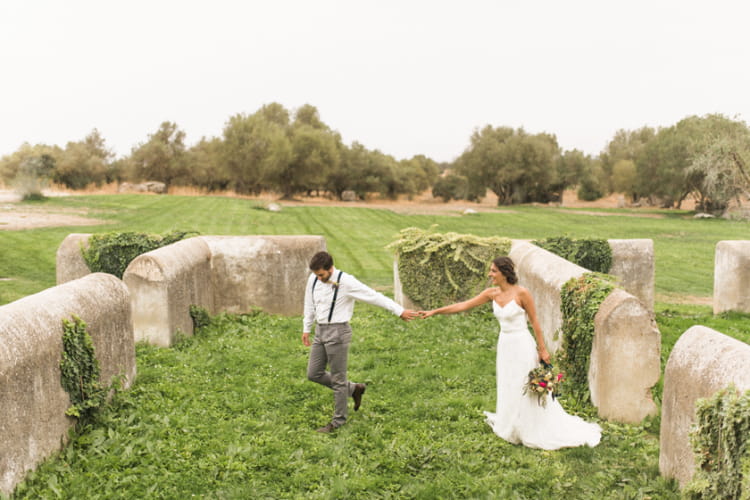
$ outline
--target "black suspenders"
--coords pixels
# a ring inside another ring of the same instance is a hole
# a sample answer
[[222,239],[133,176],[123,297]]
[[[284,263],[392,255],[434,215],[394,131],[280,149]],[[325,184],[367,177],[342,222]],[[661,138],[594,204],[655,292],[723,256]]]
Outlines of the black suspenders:
[[[333,310],[334,312],[335,305],[343,271],[340,270],[337,279],[337,283],[334,287],[334,292],[332,302],[329,310],[328,321],[330,323],[332,318]],[[314,292],[315,286],[318,281],[317,276],[313,283],[312,288],[312,292]]]

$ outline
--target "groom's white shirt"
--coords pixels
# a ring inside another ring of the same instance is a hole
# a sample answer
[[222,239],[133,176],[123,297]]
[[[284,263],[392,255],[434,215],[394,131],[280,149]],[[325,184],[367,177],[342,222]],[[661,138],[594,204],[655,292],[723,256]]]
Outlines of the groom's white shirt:
[[[330,323],[342,323],[350,321],[353,313],[355,299],[385,309],[400,317],[405,309],[394,301],[357,280],[353,275],[343,272],[333,313]],[[310,333],[314,323],[323,324],[329,323],[328,317],[334,293],[333,282],[337,280],[339,271],[335,269],[328,282],[317,281],[313,292],[313,283],[317,277],[312,272],[307,281],[304,304],[303,333]]]

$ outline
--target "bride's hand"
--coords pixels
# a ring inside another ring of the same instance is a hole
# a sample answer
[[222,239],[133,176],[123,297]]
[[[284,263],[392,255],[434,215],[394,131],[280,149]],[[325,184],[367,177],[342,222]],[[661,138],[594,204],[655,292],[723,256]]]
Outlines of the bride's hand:
[[545,363],[548,364],[550,363],[550,355],[544,346],[540,348],[538,348],[538,351],[539,359]]

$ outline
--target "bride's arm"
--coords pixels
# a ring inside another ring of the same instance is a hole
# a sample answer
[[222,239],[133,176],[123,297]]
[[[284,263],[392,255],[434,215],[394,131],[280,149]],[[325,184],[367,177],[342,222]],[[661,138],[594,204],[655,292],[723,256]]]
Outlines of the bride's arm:
[[466,311],[482,304],[486,303],[492,299],[492,295],[496,290],[492,288],[488,288],[473,298],[462,302],[452,304],[428,311],[420,311],[419,314],[422,318],[427,318],[436,314],[453,314]]
[[540,359],[546,363],[549,363],[550,357],[546,347],[541,327],[537,318],[535,306],[533,298],[528,290],[524,288],[522,288],[519,294],[523,308],[525,309],[534,332],[536,340],[538,354]]

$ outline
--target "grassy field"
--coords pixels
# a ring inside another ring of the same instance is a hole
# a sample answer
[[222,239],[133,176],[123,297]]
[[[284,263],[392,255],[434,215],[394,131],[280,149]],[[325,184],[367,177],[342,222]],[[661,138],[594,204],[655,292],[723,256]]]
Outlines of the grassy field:
[[436,230],[524,239],[531,239],[555,236],[615,238],[649,238],[654,241],[656,260],[656,291],[658,301],[681,302],[687,297],[711,297],[713,287],[714,250],[717,241],[733,239],[750,239],[750,223],[737,221],[692,219],[688,211],[637,212],[625,210],[598,211],[609,216],[588,215],[588,211],[525,206],[468,216],[424,215],[402,215],[389,210],[339,207],[286,207],[280,212],[259,211],[259,202],[234,198],[206,197],[122,195],[60,197],[29,205],[35,208],[84,211],[91,217],[110,221],[105,225],[51,228],[17,231],[0,231],[0,291],[0,305],[54,285],[54,267],[55,251],[66,235],[72,232],[140,231],[160,233],[175,229],[195,230],[207,235],[265,234],[312,234],[325,236],[328,246],[338,265],[386,292],[392,287],[392,255],[384,247],[395,238],[401,228],[412,226],[427,228],[436,225]]
[[350,379],[369,384],[360,411],[350,413],[349,423],[330,436],[313,431],[327,422],[333,409],[331,392],[304,379],[308,350],[299,342],[299,319],[260,315],[217,319],[212,327],[169,350],[138,345],[139,382],[54,460],[49,460],[18,489],[17,498],[72,498],[365,499],[406,498],[430,499],[471,498],[518,499],[544,498],[609,499],[679,498],[674,484],[658,476],[658,441],[646,427],[602,423],[604,431],[601,445],[549,452],[512,445],[496,437],[483,420],[482,410],[494,410],[494,350],[498,327],[490,313],[445,317],[407,324],[381,310],[360,306],[352,324],[355,334],[350,355]]
[[[635,426],[603,422],[603,442],[597,447],[546,452],[510,445],[495,437],[483,422],[482,411],[494,409],[494,349],[498,326],[487,311],[405,324],[378,309],[358,305],[353,324],[355,333],[350,358],[350,379],[369,384],[362,410],[351,415],[350,423],[331,437],[311,432],[327,422],[333,407],[330,392],[305,380],[307,350],[299,341],[301,320],[261,314],[216,318],[210,328],[168,350],[138,345],[138,380],[132,390],[121,394],[95,423],[81,430],[65,450],[39,468],[16,492],[16,498],[491,498],[525,499],[538,497],[647,499],[679,498],[676,486],[658,475],[658,417]],[[38,209],[87,211],[89,216],[109,220],[109,225],[0,232],[0,305],[53,285],[56,246],[71,232],[138,231],[162,233],[174,229],[196,230],[204,234],[323,234],[338,266],[389,294],[392,286],[392,255],[384,248],[404,227],[437,225],[436,230],[531,239],[553,236],[654,239],[656,254],[656,315],[661,333],[663,363],[680,334],[695,323],[710,326],[749,343],[750,316],[737,314],[712,315],[710,306],[682,303],[712,295],[714,244],[723,239],[750,239],[750,223],[692,219],[687,212],[654,212],[665,217],[632,217],[634,212],[611,210],[609,216],[588,215],[584,211],[526,207],[468,216],[404,215],[385,210],[341,207],[286,207],[280,212],[261,211],[259,202],[230,198],[118,195],[56,198],[32,206]]]

